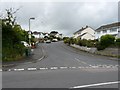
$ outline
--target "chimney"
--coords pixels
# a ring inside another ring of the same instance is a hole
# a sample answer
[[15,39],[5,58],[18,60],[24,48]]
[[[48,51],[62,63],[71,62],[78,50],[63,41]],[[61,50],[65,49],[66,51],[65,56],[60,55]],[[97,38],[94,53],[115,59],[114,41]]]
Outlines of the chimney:
[[88,28],[88,25],[86,25],[86,28]]

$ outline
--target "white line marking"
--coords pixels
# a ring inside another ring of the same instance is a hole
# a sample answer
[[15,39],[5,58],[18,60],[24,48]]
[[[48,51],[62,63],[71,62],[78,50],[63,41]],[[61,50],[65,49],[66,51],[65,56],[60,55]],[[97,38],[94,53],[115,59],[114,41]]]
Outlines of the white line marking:
[[86,64],[87,64],[87,63],[76,58],[74,59],[81,63]]
[[11,71],[11,69],[8,69],[8,71]]
[[37,60],[40,61],[45,57],[45,54],[44,56],[45,52],[42,46],[42,50],[43,56],[39,59]]
[[83,67],[86,69],[91,68],[89,67]]
[[40,68],[40,70],[44,70],[49,68]]
[[112,82],[100,83],[87,85],[84,85],[72,87],[70,88],[83,88],[95,86],[108,85],[112,84],[116,84],[120,83],[120,81],[115,81],[117,82]]
[[65,69],[69,67],[67,67],[60,67],[60,69]]
[[43,56],[39,59],[37,60],[40,61],[45,57]]
[[52,67],[49,69],[58,69],[58,67]]
[[73,69],[77,67],[68,67]]
[[93,68],[98,68],[100,66],[90,66]]
[[80,68],[85,68],[83,67],[77,67]]
[[29,68],[26,70],[37,70],[37,68]]
[[23,71],[25,69],[21,68],[23,69],[14,69],[14,71]]

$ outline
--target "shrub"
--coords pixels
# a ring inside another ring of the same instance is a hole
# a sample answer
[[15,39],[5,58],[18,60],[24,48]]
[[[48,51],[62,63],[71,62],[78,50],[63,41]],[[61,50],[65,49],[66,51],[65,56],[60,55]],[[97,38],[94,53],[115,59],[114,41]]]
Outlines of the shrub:
[[63,39],[65,44],[70,43],[70,41],[69,37],[64,37]]
[[86,46],[89,47],[95,47],[95,44],[96,42],[92,40],[87,40]]
[[115,37],[111,35],[107,35],[109,34],[101,36],[100,41],[101,42],[97,43],[97,48],[98,50],[102,50],[108,47],[113,44],[114,44]]
[[75,43],[73,38],[71,37],[69,40],[70,44],[74,44]]
[[115,43],[117,47],[120,47],[120,38],[117,38]]
[[100,44],[105,46],[106,47],[111,46],[109,45],[114,44],[115,37],[111,35],[103,35],[100,39]]
[[97,42],[96,45],[97,50],[104,50],[106,47],[105,46],[100,44],[100,42]]
[[80,38],[76,38],[75,40],[75,44],[78,45],[79,45],[80,41]]

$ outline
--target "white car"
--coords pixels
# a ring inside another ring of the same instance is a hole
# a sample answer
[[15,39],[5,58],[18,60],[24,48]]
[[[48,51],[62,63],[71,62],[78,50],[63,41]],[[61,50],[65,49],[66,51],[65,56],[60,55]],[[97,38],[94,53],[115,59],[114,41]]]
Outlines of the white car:
[[53,39],[52,42],[57,42],[58,40],[57,39]]
[[29,47],[29,44],[27,42],[23,41],[20,42],[26,47]]
[[51,41],[49,40],[47,40],[46,43],[51,43]]

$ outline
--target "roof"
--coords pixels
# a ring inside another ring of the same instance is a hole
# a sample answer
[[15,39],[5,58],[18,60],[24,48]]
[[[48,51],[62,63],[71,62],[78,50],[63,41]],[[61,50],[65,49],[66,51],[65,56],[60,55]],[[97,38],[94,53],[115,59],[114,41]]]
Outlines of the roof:
[[99,30],[109,28],[120,26],[120,22],[116,22],[116,23],[109,24],[101,26],[95,30]]
[[84,29],[83,27],[74,33],[73,34],[79,33],[80,32],[84,30],[90,26],[86,26]]

